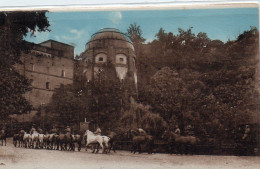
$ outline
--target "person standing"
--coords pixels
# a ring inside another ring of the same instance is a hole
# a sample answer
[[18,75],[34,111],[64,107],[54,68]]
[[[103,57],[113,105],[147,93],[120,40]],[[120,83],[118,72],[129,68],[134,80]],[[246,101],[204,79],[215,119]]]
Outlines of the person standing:
[[51,135],[53,133],[58,134],[58,131],[56,127],[54,125],[53,127],[50,131]]
[[177,126],[176,124],[174,133],[180,136],[181,131],[178,125]]
[[94,134],[99,135],[101,135],[101,130],[98,126],[96,130],[94,133]]
[[43,134],[43,131],[39,126],[37,130],[39,134]]
[[189,124],[186,129],[186,134],[189,136],[194,136],[194,134],[193,127]]
[[139,133],[139,134],[144,136],[145,134],[146,136],[146,130],[145,132],[142,128],[138,128],[137,130]]
[[36,131],[35,126],[36,125],[33,125],[30,131],[30,134],[32,134]]
[[65,130],[65,133],[71,133],[71,129],[68,125]]
[[244,140],[248,140],[249,138],[250,130],[251,132],[249,125],[246,125],[245,128],[244,134],[242,138]]

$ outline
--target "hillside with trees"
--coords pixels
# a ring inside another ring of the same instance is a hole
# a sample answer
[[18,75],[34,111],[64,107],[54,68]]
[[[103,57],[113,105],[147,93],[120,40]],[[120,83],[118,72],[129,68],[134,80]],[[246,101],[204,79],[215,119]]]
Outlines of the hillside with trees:
[[[85,78],[78,78],[72,86],[65,86],[61,89],[57,90],[53,97],[53,101],[49,106],[49,110],[57,114],[56,120],[68,124],[74,123],[83,117],[87,117],[88,121],[95,121],[100,124],[102,128],[110,128],[114,130],[122,129],[127,130],[138,127],[142,127],[148,132],[159,137],[163,130],[168,128],[173,129],[177,123],[183,132],[186,126],[190,125],[193,126],[195,135],[200,137],[205,135],[219,139],[227,131],[232,131],[240,124],[256,122],[257,108],[259,94],[256,89],[256,70],[258,62],[259,36],[258,30],[253,27],[239,35],[236,40],[224,42],[210,39],[205,32],[194,34],[191,27],[186,30],[179,28],[178,32],[175,36],[172,32],[166,32],[162,27],[155,36],[155,40],[145,45],[141,27],[135,23],[130,25],[127,34],[131,38],[136,49],[138,77],[138,98],[123,93],[118,79],[111,78],[116,71],[105,66],[97,81],[87,83]],[[78,95],[79,90],[83,94]]]
[[257,83],[256,78],[256,70],[259,59],[258,51],[259,47],[258,30],[253,27],[239,35],[236,40],[225,43],[219,40],[211,40],[206,33],[201,32],[196,35],[192,32],[192,27],[187,30],[179,29],[179,33],[175,36],[172,32],[166,33],[162,27],[155,36],[157,38],[150,43],[142,45],[147,49],[138,57],[137,67],[139,75],[139,98],[141,103],[153,105],[151,110],[158,113],[170,124],[179,124],[183,130],[188,125],[193,125],[196,135],[206,134],[218,136],[218,133],[223,133],[224,130],[234,130],[237,125],[244,123],[256,123],[257,115],[258,94],[255,87]]

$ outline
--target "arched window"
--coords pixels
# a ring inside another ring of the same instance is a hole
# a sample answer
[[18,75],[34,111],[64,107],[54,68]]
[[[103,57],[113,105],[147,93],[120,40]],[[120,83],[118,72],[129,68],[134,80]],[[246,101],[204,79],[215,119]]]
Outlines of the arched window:
[[99,53],[101,54],[97,54],[95,57],[95,63],[106,63],[107,61],[107,55],[103,53]]
[[136,61],[134,57],[133,58],[133,63],[135,67],[136,65]]
[[122,54],[117,54],[116,57],[116,63],[121,64],[127,64],[127,59],[126,55]]

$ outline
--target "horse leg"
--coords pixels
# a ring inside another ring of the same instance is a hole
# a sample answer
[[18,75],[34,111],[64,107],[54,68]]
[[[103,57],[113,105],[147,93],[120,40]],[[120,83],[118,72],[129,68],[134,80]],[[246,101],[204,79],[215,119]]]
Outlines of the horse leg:
[[92,151],[93,149],[92,153],[98,153],[99,149],[99,145],[95,144],[92,145]]
[[113,141],[111,141],[110,144],[108,151],[109,154],[111,150],[113,145]]
[[103,154],[105,150],[103,145],[102,142],[98,144],[101,146],[102,152]]
[[131,152],[130,150],[131,154],[134,150],[134,143],[132,143]]
[[66,152],[67,150],[67,143],[66,142],[64,147]]
[[138,151],[140,155],[141,153],[141,144],[139,142],[138,147]]
[[137,150],[137,145],[138,144],[134,143],[132,149],[133,150],[133,154],[135,154]]
[[103,144],[104,148],[104,152],[107,153],[108,153],[109,149],[108,143],[106,142]]
[[114,154],[116,152],[116,148],[114,140],[111,145],[111,149],[110,147],[111,150],[113,147]]
[[87,153],[87,147],[89,144],[87,141],[85,150]]
[[136,145],[135,142],[132,146],[132,151],[134,155],[136,151]]
[[58,141],[56,150],[59,150],[60,143]]
[[69,149],[70,151],[74,151],[75,150],[74,145],[74,143],[70,142],[69,145],[70,146]]
[[78,151],[82,150],[81,149],[81,141],[79,141],[78,144]]
[[96,153],[99,153],[100,148],[99,144],[96,144],[94,147],[94,152],[96,150],[95,154]]
[[38,149],[38,140],[36,140],[35,143],[35,149]]

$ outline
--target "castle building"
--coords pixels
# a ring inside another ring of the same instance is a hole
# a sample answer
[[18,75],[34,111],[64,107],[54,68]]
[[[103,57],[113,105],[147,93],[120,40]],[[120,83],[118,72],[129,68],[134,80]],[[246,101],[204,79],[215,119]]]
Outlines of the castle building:
[[[37,110],[50,102],[55,88],[59,88],[61,84],[73,84],[74,56],[74,47],[63,43],[52,40],[49,40],[38,44],[32,44],[32,49],[28,54],[23,53],[21,59],[23,64],[19,65],[15,65],[20,74],[31,80],[32,90],[26,93],[25,97],[32,105],[34,109],[30,114],[31,117]],[[24,119],[28,119],[27,117]]]
[[[86,48],[84,52],[79,56],[82,58],[81,65],[81,71],[86,81],[98,86],[100,85],[102,91],[102,84],[106,92],[106,87],[112,85],[113,89],[110,91],[119,92],[119,97],[115,96],[114,104],[116,101],[118,105],[114,105],[113,110],[105,110],[100,107],[100,101],[101,104],[107,101],[102,100],[107,96],[106,93],[104,97],[99,95],[99,89],[96,91],[90,90],[88,91],[89,97],[96,102],[92,105],[96,105],[89,110],[90,113],[93,113],[101,111],[111,111],[110,113],[112,114],[116,112],[124,112],[124,106],[128,104],[130,100],[130,97],[137,97],[137,78],[136,59],[135,50],[131,40],[123,33],[117,29],[111,28],[106,28],[100,30],[92,35],[90,40],[86,44]],[[96,119],[92,119],[92,121],[88,126],[93,130],[102,123],[102,126],[111,126],[111,121],[101,121],[105,119],[99,118],[98,112]],[[106,104],[103,104],[103,107],[106,107]]]
[[110,28],[106,28],[100,30],[92,35],[91,39],[86,43],[86,50],[80,55],[83,59],[83,72],[88,81],[94,80],[94,79],[98,78],[100,73],[104,70],[102,68],[104,65],[111,64],[113,65],[116,71],[117,76],[123,84],[123,82],[127,76],[133,80],[137,91],[137,72],[135,64],[136,60],[136,57],[133,45],[130,39],[124,34],[117,29]]
[[[86,44],[86,50],[81,55],[82,60],[74,60],[74,47],[63,43],[52,40],[50,40],[37,44],[31,44],[33,49],[28,53],[23,53],[21,59],[23,64],[16,66],[17,70],[28,79],[32,80],[32,90],[26,93],[25,97],[33,106],[34,110],[26,115],[22,115],[22,119],[18,116],[19,121],[25,121],[25,119],[31,120],[31,119],[39,110],[42,112],[45,106],[50,102],[55,89],[60,87],[62,85],[72,84],[73,82],[78,83],[74,78],[78,76],[84,77],[88,82],[98,80],[103,71],[105,71],[104,66],[111,65],[115,71],[115,75],[119,80],[121,86],[128,86],[123,89],[129,89],[127,94],[123,96],[129,96],[130,90],[131,87],[131,96],[137,95],[137,72],[135,63],[136,59],[135,51],[131,40],[124,34],[117,29],[107,28],[99,31],[92,35],[91,39]],[[28,116],[30,117],[23,117]]]

